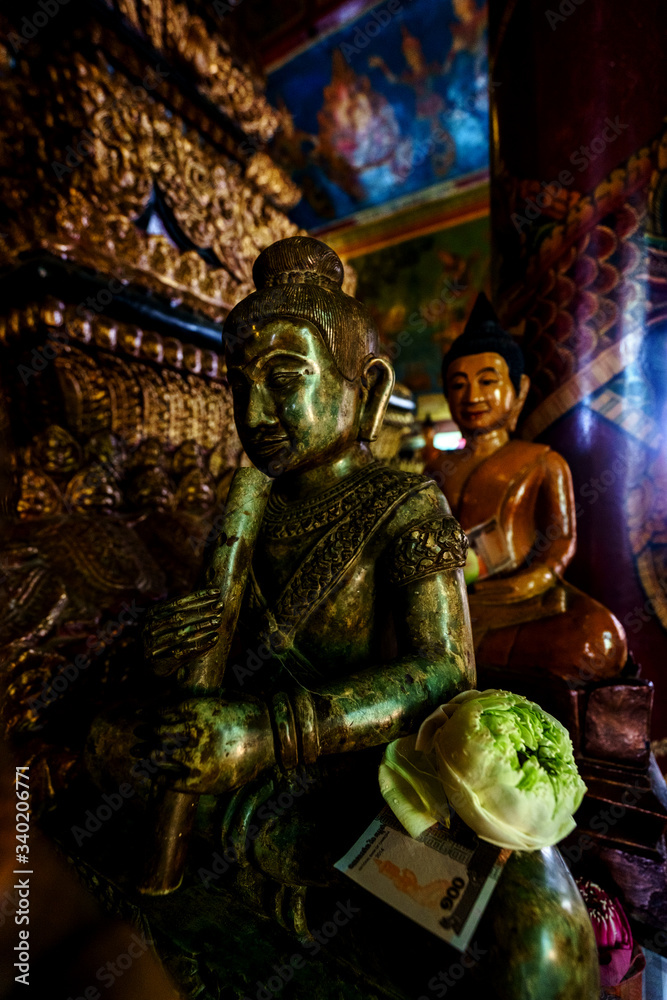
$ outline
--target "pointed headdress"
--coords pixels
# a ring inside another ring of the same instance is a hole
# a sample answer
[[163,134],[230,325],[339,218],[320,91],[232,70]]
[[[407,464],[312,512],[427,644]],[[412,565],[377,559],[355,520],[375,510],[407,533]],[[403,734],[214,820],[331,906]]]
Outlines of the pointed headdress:
[[445,395],[447,390],[447,373],[451,363],[462,357],[484,353],[495,353],[503,357],[508,366],[510,378],[517,394],[520,392],[521,377],[525,369],[523,354],[518,344],[501,326],[492,305],[484,293],[480,291],[462,334],[454,341],[442,361],[442,376]]

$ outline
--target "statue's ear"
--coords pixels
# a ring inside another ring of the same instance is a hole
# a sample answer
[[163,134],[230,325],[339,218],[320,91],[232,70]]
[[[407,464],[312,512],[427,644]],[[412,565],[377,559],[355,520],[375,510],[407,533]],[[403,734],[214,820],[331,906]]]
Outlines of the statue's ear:
[[395,382],[395,374],[392,366],[387,360],[369,354],[364,360],[361,381],[365,394],[359,433],[359,439],[366,441],[374,441],[378,436]]
[[530,388],[530,379],[526,374],[522,374],[520,382],[519,392],[512,407],[510,418],[507,425],[510,432],[513,432],[516,428],[519,416],[526,400],[528,392]]

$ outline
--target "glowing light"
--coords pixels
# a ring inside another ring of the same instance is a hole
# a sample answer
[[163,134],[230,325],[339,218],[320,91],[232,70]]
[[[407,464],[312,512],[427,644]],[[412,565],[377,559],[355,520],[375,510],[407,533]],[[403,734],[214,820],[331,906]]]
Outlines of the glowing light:
[[433,446],[439,450],[452,450],[457,448],[462,440],[462,434],[457,430],[453,431],[446,431],[435,433],[433,440]]

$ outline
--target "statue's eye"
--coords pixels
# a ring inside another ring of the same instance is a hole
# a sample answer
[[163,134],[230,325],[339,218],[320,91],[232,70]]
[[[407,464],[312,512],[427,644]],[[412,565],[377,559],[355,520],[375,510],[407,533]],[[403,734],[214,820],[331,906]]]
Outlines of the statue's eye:
[[301,377],[301,373],[297,371],[273,371],[268,380],[269,386],[277,388],[282,388],[289,385],[297,379]]

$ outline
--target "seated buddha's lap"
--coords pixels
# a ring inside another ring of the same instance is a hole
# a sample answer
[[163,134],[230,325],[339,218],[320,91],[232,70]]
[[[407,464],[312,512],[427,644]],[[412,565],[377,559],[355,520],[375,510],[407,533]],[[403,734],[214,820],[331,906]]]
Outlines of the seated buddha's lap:
[[623,667],[627,654],[626,639],[620,623],[603,605],[574,588],[568,588],[567,609],[565,613],[522,624],[488,631],[480,644],[476,656],[478,665],[499,668],[506,667],[527,672],[548,672],[567,679],[583,681],[600,680],[617,676]]

